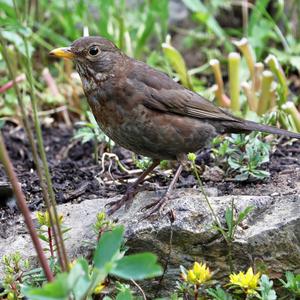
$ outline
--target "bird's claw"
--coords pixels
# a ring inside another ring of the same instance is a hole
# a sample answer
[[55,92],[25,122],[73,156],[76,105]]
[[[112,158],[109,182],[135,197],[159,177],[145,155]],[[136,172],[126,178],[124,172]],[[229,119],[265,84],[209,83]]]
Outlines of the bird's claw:
[[158,215],[162,215],[163,210],[166,204],[169,199],[169,197],[168,195],[164,195],[164,196],[158,199],[158,200],[151,203],[143,207],[143,208],[140,210],[144,212],[150,209],[152,209],[142,218],[145,219],[146,219],[150,217],[156,213],[157,212],[160,214]]
[[121,199],[113,201],[110,202],[105,205],[106,208],[109,208],[107,212],[108,217],[109,216],[116,212],[119,209],[124,205],[126,210],[130,207],[133,201],[133,199],[136,193],[136,191],[135,191],[130,188],[128,188],[126,192],[122,197]]

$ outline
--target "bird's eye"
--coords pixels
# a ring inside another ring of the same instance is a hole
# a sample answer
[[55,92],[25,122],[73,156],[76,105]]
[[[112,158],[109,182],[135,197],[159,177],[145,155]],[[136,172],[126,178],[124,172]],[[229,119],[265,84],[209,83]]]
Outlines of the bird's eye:
[[96,56],[99,52],[99,48],[96,46],[92,46],[89,50],[89,54],[92,56]]

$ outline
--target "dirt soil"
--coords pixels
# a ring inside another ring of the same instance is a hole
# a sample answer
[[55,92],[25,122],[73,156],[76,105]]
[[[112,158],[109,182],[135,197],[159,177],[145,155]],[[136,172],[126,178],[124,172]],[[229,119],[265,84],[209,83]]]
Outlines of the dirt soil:
[[[131,153],[119,147],[114,147],[113,152],[117,154],[121,162],[130,172],[126,173],[121,171],[114,160],[106,160],[103,166],[99,162],[95,163],[93,152],[94,146],[92,142],[83,144],[73,139],[74,129],[69,128],[62,124],[52,125],[48,128],[43,128],[43,136],[57,201],[59,203],[71,201],[75,203],[87,199],[98,197],[111,197],[124,193],[128,181],[132,182],[140,172],[133,162]],[[297,193],[297,182],[300,182],[300,142],[289,143],[287,139],[282,139],[276,150],[271,156],[270,162],[265,167],[271,172],[271,177],[265,181],[247,182],[238,182],[230,178],[222,179],[218,181],[213,176],[206,178],[205,185],[209,187],[216,187],[219,194],[229,194],[270,195],[278,193]],[[6,144],[17,174],[31,210],[37,210],[43,207],[41,190],[26,136],[23,129],[7,123],[3,130]],[[18,212],[9,184],[2,166],[0,166],[0,232],[5,229]],[[169,183],[171,173],[158,169],[150,179],[142,185],[144,189],[162,189]],[[196,185],[196,181],[189,171],[184,171],[179,180],[177,187],[190,187]],[[198,157],[198,163],[211,169],[215,164],[208,150]]]

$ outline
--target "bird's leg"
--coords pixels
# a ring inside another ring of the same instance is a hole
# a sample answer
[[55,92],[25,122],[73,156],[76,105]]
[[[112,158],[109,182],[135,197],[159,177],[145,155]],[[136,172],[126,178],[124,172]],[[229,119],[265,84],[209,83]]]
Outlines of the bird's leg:
[[183,168],[183,165],[180,163],[179,167],[178,167],[174,176],[171,182],[168,187],[167,191],[165,193],[159,200],[152,203],[144,207],[142,210],[147,210],[151,208],[150,213],[149,211],[145,217],[146,218],[147,218],[152,215],[156,212],[159,211],[160,213],[168,200],[169,200],[170,196],[171,193],[174,188],[175,184],[176,184],[181,173]]
[[154,168],[161,162],[158,160],[154,160],[150,166],[139,176],[135,182],[128,187],[125,193],[122,197],[121,199],[107,203],[106,206],[110,207],[107,213],[109,215],[113,214],[116,211],[124,205],[126,205],[126,209],[127,207],[128,209],[132,202],[134,197],[137,193],[137,189],[139,184],[143,181],[148,174],[154,170]]

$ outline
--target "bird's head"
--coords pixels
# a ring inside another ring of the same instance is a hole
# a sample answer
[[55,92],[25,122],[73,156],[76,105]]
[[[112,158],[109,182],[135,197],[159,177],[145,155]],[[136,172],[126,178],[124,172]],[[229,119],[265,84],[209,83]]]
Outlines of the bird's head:
[[69,59],[74,61],[77,70],[83,82],[84,83],[91,80],[95,83],[105,80],[115,64],[119,63],[119,59],[122,54],[120,50],[110,41],[106,39],[99,36],[89,36],[80,38],[75,41],[68,47],[55,49],[50,52],[49,55],[61,58]]

